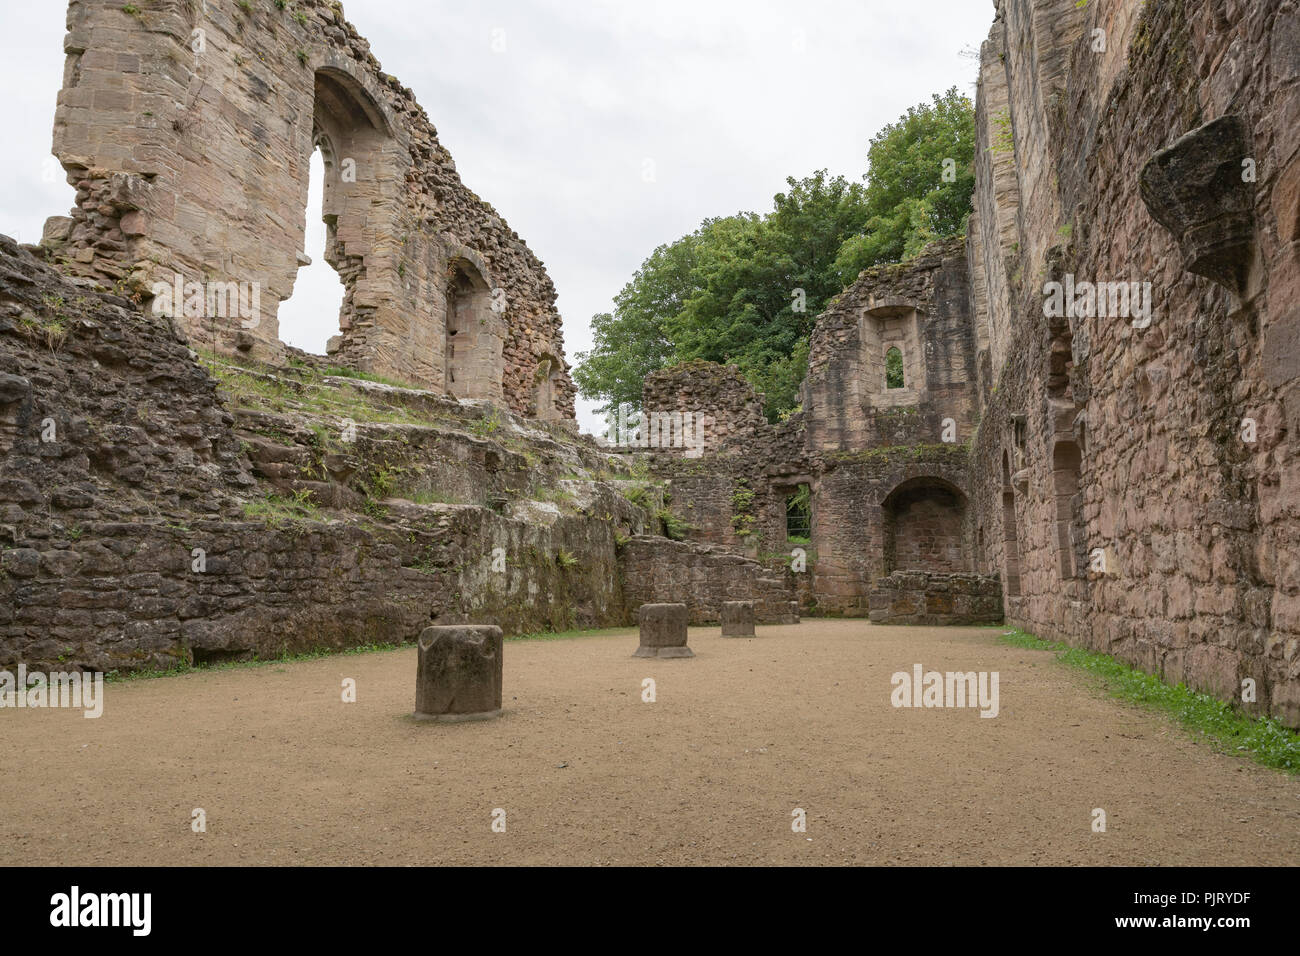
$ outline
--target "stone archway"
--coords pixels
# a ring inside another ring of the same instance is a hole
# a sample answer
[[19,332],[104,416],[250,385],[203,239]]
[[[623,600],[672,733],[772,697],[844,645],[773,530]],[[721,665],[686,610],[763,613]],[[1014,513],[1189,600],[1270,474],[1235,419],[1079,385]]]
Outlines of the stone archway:
[[969,572],[972,567],[972,550],[967,530],[967,497],[961,490],[947,480],[930,475],[907,479],[892,490],[881,504],[883,529],[884,573],[889,574],[896,570],[923,570],[941,572]]
[[537,419],[545,421],[559,420],[563,417],[557,406],[560,394],[559,386],[563,373],[563,363],[555,355],[547,353],[539,357],[538,364],[533,378],[534,396],[534,414]]
[[338,318],[339,335],[331,339],[326,350],[351,367],[370,370],[379,362],[380,343],[375,339],[379,303],[390,299],[392,290],[381,290],[378,248],[390,224],[376,211],[387,207],[384,198],[392,187],[392,138],[387,118],[360,84],[346,72],[324,66],[315,72],[311,149],[320,151],[324,169],[321,216],[326,226],[325,259],[336,272],[344,288]]
[[457,257],[450,260],[447,267],[445,361],[445,384],[448,394],[459,399],[492,399],[500,397],[501,338],[496,334],[490,284],[478,265],[468,258]]

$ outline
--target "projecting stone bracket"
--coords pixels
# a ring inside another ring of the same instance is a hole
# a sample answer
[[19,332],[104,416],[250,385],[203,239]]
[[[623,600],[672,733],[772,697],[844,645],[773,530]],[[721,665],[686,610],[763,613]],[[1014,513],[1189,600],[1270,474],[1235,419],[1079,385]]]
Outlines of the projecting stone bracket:
[[1251,140],[1243,118],[1230,113],[1185,134],[1167,148],[1155,153],[1142,169],[1139,180],[1141,196],[1152,217],[1174,235],[1185,258],[1186,270],[1213,280],[1239,296],[1244,296],[1254,253],[1255,233],[1254,208],[1254,184],[1247,170]]

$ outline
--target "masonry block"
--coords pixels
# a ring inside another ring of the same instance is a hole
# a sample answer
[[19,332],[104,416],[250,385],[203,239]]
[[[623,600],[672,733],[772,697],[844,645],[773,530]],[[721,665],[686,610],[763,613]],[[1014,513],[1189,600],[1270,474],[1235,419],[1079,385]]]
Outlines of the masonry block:
[[418,640],[418,652],[415,715],[417,719],[451,722],[491,718],[500,715],[502,696],[503,662],[503,634],[500,627],[492,625],[456,625],[452,626],[432,626],[425,629]]
[[646,604],[639,609],[640,645],[635,653],[635,657],[668,659],[694,657],[693,653],[687,646],[688,611],[685,604]]

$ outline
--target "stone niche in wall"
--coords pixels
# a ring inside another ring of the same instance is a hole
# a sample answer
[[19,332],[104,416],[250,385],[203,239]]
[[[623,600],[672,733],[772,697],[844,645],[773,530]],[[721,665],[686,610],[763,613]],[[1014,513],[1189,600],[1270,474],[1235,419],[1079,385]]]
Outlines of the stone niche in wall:
[[[863,376],[861,395],[864,408],[875,408],[917,404],[925,388],[925,364],[922,346],[922,313],[911,304],[899,302],[866,309],[860,320],[859,335]],[[889,381],[888,355],[895,348],[901,353],[902,384]]]
[[533,411],[536,418],[545,421],[561,421],[564,417],[557,406],[557,400],[560,394],[560,383],[564,368],[562,360],[553,355],[545,354],[539,357],[538,364],[533,376],[534,390]]
[[931,477],[919,477],[903,482],[888,495],[882,505],[884,565],[887,574],[897,570],[924,570],[938,572],[965,572],[971,570],[971,551],[967,534],[967,497],[959,488],[944,480]]
[[502,366],[503,336],[497,316],[493,310],[490,282],[482,266],[467,257],[456,257],[448,265],[444,359],[445,363],[444,382],[449,394],[459,399],[476,399],[499,400],[502,394]]

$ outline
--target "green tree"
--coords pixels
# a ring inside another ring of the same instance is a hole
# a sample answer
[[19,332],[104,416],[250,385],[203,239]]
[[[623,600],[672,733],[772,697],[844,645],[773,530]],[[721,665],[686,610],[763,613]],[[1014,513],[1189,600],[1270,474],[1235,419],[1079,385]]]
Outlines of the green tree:
[[773,211],[762,217],[747,215],[717,222],[711,241],[700,246],[695,272],[698,289],[666,325],[678,361],[700,359],[737,364],[748,380],[765,396],[765,412],[773,420],[797,403],[799,386],[806,372],[808,339],[816,318],[831,297],[842,290],[834,260],[844,240],[866,224],[863,186],[820,170],[801,180],[787,178],[787,191],[775,195]]
[[642,378],[657,368],[695,359],[735,364],[766,398],[767,413],[774,419],[797,403],[799,386],[806,371],[808,337],[816,317],[841,288],[834,259],[844,239],[865,225],[864,186],[820,170],[804,179],[787,178],[787,190],[774,196],[773,211],[764,216],[748,213],[707,220],[692,234],[655,250],[616,298],[614,311],[593,317],[593,348],[579,355],[573,377],[585,396],[604,400],[607,406],[624,403],[639,407]]
[[584,396],[639,408],[643,376],[659,368],[694,359],[736,364],[765,399],[766,414],[774,421],[797,406],[808,359],[809,337],[817,315],[864,267],[914,256],[930,240],[962,232],[973,192],[974,123],[971,102],[954,89],[914,108],[871,140],[865,186],[820,170],[803,179],[787,178],[787,189],[775,196],[772,210],[762,216],[751,213],[705,220],[694,233],[656,249],[615,299],[613,311],[593,317],[594,347],[578,355],[573,377]]
[[901,351],[897,348],[890,348],[886,355],[886,388],[890,389],[903,388],[905,384],[903,360]]
[[870,141],[865,202],[869,214],[865,229],[845,242],[837,254],[837,272],[844,285],[851,284],[862,270],[878,263],[898,262],[916,255],[932,240],[964,233],[974,188],[974,111],[972,102],[954,87],[928,104],[913,106],[897,122],[884,128]]

